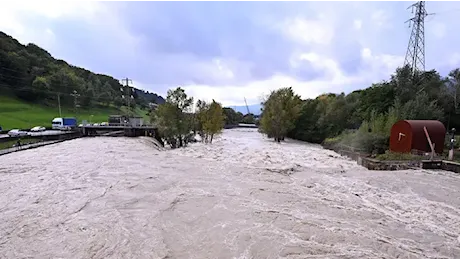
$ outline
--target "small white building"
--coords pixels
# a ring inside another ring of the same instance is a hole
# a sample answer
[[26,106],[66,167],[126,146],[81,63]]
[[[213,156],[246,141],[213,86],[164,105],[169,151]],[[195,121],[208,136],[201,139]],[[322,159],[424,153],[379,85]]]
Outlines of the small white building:
[[159,105],[155,103],[151,102],[149,104],[149,108],[152,110],[156,110],[157,109]]
[[129,118],[129,125],[134,127],[137,126],[143,126],[144,124],[144,122],[143,117],[135,116]]

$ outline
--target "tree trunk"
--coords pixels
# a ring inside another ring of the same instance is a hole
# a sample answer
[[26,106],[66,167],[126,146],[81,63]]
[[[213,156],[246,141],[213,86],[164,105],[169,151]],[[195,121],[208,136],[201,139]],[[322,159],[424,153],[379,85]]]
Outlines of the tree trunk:
[[175,138],[168,138],[168,139],[167,141],[172,149],[176,148],[176,144],[177,142]]
[[210,143],[212,143],[213,139],[213,135],[215,134],[211,134],[210,139]]

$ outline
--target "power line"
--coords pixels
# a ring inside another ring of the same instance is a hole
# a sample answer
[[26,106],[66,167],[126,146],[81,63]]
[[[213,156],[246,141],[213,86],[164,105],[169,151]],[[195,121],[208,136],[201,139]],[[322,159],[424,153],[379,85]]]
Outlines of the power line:
[[420,1],[415,3],[407,8],[412,8],[412,12],[413,14],[415,9],[415,15],[405,23],[409,22],[409,26],[412,26],[412,30],[407,49],[404,64],[405,66],[409,66],[411,69],[413,74],[425,71],[425,41],[424,28],[425,20],[426,16],[431,15],[426,12],[425,5],[425,1]]
[[[124,98],[127,105],[128,111],[128,117],[132,116],[131,115],[131,109],[130,102],[131,104],[131,99],[134,99],[133,94],[132,96],[131,86],[129,86],[129,83],[133,84],[132,80],[128,78],[126,78],[121,80],[122,84],[124,83],[125,90],[122,88],[120,88],[120,89],[122,93],[121,97]],[[126,92],[126,95],[122,94]]]
[[60,94],[57,94],[58,100],[59,114],[60,117],[62,117],[61,109]]

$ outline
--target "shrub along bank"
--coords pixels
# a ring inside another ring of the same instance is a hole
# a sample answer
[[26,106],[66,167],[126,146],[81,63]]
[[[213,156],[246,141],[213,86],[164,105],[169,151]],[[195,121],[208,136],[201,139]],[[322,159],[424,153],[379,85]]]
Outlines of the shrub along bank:
[[460,130],[460,117],[457,113],[460,100],[460,69],[454,69],[445,78],[434,70],[413,74],[408,66],[396,70],[389,80],[373,84],[366,89],[354,91],[348,94],[323,94],[314,99],[299,100],[298,96],[289,88],[284,88],[272,92],[262,104],[263,108],[261,116],[261,132],[275,139],[286,136],[291,138],[314,143],[320,143],[328,147],[339,146],[347,147],[370,154],[385,154],[389,147],[390,130],[393,124],[401,119],[412,120],[439,120],[444,123],[447,129],[454,127]]

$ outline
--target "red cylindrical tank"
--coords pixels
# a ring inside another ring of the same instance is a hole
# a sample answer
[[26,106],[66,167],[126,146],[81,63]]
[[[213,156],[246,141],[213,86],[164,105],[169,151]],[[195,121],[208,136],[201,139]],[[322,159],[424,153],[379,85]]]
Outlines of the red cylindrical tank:
[[424,131],[424,127],[426,127],[431,140],[434,145],[436,154],[442,154],[444,148],[444,144],[446,132],[446,129],[440,121],[434,120],[402,120],[395,123],[392,127],[390,137],[390,150],[394,152],[407,153],[411,152],[411,150],[415,150],[427,152],[431,152],[430,146]]

